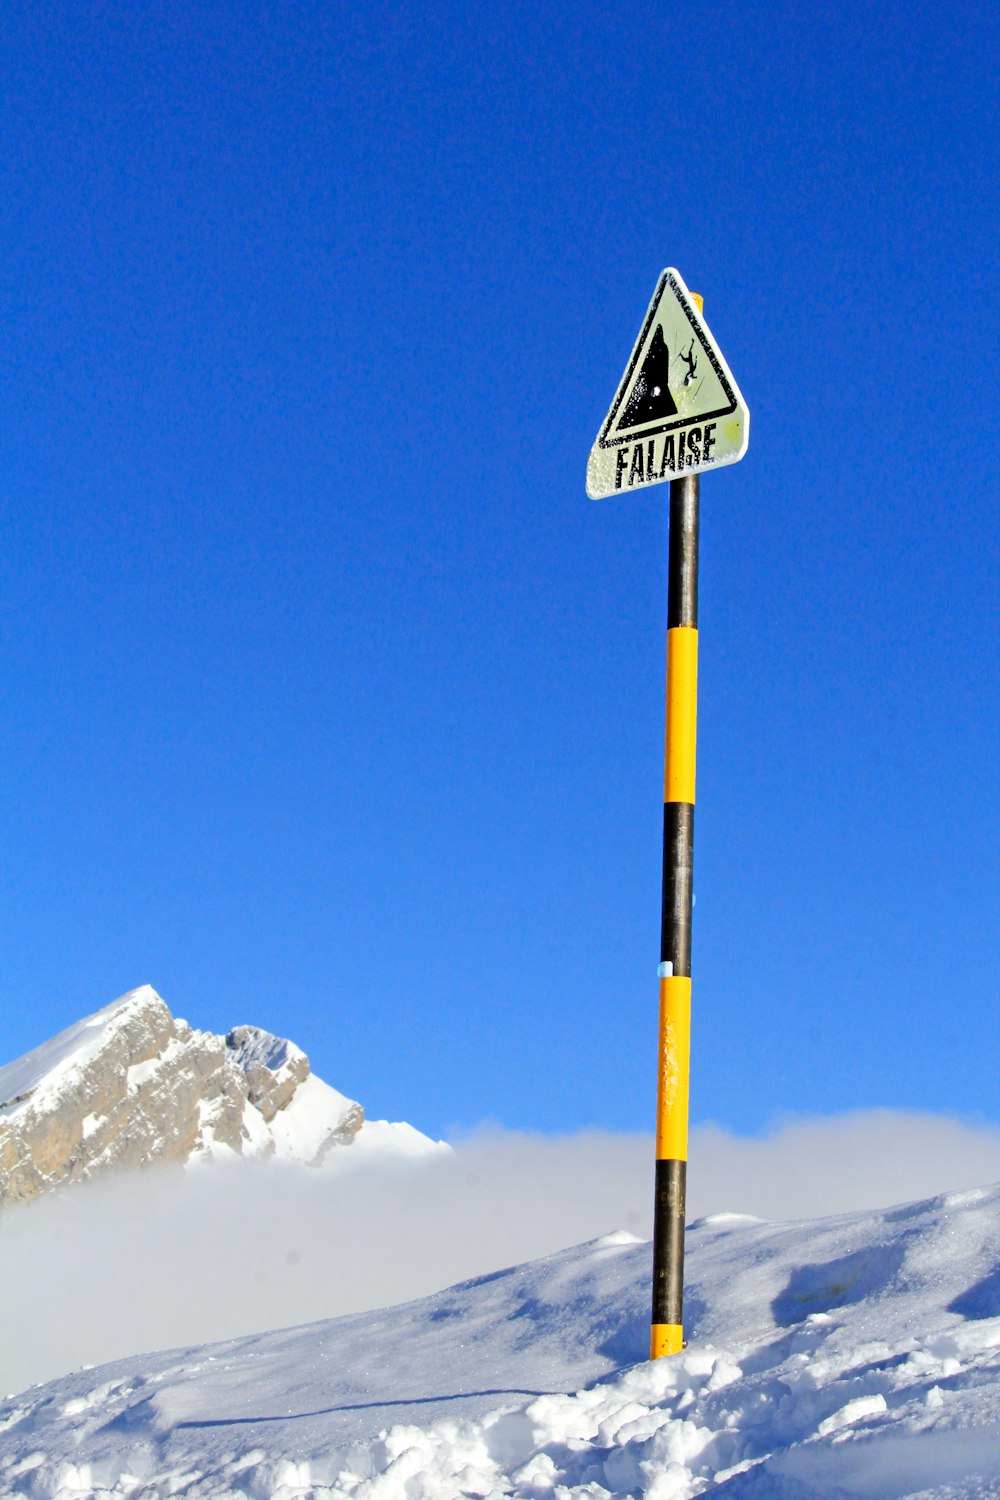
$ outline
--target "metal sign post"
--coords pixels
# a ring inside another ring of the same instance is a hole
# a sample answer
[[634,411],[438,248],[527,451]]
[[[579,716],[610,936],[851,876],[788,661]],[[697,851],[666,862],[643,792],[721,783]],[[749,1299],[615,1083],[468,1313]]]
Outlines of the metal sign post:
[[697,697],[699,473],[741,459],[748,445],[749,413],[718,348],[701,317],[702,299],[688,292],[678,273],[670,268],[662,273],[630,360],[588,460],[587,491],[593,499],[670,480],[667,679],[656,1138],[651,1359],[683,1349],[683,1272],[688,1134],[691,1000],[691,948]]
[[679,1352],[683,1348],[682,1306],[688,1122],[691,995],[691,947],[696,746],[699,475],[672,480],[670,490],[666,715],[658,1051],[651,1358]]

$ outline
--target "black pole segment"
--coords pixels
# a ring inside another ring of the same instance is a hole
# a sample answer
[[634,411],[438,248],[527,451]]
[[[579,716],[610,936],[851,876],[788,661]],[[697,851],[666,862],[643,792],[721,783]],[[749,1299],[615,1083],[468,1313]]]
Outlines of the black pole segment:
[[652,1324],[682,1324],[684,1240],[686,1185],[686,1161],[662,1160],[656,1162],[654,1221],[660,1231],[654,1242],[653,1286],[652,1291]]
[[692,804],[671,802],[664,805],[662,905],[660,960],[671,963],[673,976],[691,976],[691,945],[693,866],[694,808]]
[[670,481],[668,628],[684,625],[697,627],[698,622],[698,539],[699,517],[699,474]]

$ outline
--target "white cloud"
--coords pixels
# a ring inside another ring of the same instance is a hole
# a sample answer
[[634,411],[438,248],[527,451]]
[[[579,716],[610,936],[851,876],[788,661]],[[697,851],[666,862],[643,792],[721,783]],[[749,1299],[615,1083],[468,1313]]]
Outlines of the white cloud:
[[914,1112],[871,1110],[823,1118],[788,1120],[763,1139],[739,1138],[712,1124],[698,1127],[692,1134],[689,1197],[691,1218],[727,1209],[773,1219],[816,1216],[885,1206],[992,1182],[1000,1178],[1000,1126],[970,1126],[952,1118]]
[[[73,1368],[148,1349],[202,1342],[399,1301],[623,1227],[648,1235],[652,1186],[652,1139],[596,1132],[557,1138],[491,1130],[461,1143],[450,1159],[375,1165],[326,1174],[274,1164],[240,1163],[185,1172],[161,1170],[89,1183],[5,1211],[0,1218],[0,1391],[14,1390]],[[1000,1178],[1000,1130],[929,1115],[876,1111],[786,1123],[762,1140],[739,1139],[712,1125],[692,1132],[689,1195],[690,1218],[729,1209],[783,1219],[875,1207]]]

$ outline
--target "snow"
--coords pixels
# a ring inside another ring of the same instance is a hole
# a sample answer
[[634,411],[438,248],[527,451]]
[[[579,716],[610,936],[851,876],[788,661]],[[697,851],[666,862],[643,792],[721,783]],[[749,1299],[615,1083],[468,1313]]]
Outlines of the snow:
[[311,1073],[298,1087],[289,1105],[275,1116],[270,1126],[277,1153],[288,1160],[310,1162],[316,1160],[352,1108],[352,1101]]
[[126,1071],[126,1085],[129,1093],[134,1093],[143,1085],[151,1080],[183,1053],[185,1044],[182,1040],[175,1039],[167,1044],[159,1053],[146,1061],[129,1066]]
[[[265,1156],[273,1149],[274,1134],[258,1109],[247,1099],[243,1111],[243,1128],[246,1134],[246,1142],[243,1154]],[[212,1136],[210,1151],[219,1149],[219,1144]],[[205,1124],[205,1117],[202,1111],[203,1131]],[[195,1158],[190,1158],[188,1163],[193,1165]],[[207,1142],[209,1138],[207,1132],[203,1135]]]
[[355,1135],[345,1140],[338,1132],[354,1106],[354,1102],[311,1073],[298,1087],[290,1103],[266,1125],[249,1101],[243,1112],[253,1150],[261,1133],[251,1118],[256,1115],[273,1146],[275,1154],[281,1160],[338,1169],[356,1162],[407,1157],[426,1157],[441,1153],[450,1154],[451,1148],[444,1142],[432,1140],[405,1122],[365,1121]]
[[71,1074],[84,1068],[102,1049],[116,1021],[132,1009],[158,998],[150,985],[144,985],[121,996],[93,1014],[75,1023],[54,1037],[10,1063],[0,1067],[0,1112],[12,1112],[20,1105],[26,1104],[30,1095],[37,1106],[44,1103],[43,1095],[55,1095]]
[[350,1144],[351,1156],[358,1159],[386,1159],[390,1157],[411,1158],[427,1158],[437,1155],[450,1155],[453,1149],[444,1141],[431,1139],[406,1122],[391,1122],[383,1120],[367,1120]]
[[677,1357],[646,1363],[650,1246],[624,1230],[552,1256],[467,1282],[415,1303],[213,1345],[141,1356],[70,1375],[0,1403],[0,1493],[14,1497],[168,1496],[302,1500],[456,1500],[460,1496],[553,1500],[619,1497],[678,1500],[709,1493],[730,1500],[846,1500],[975,1500],[1000,1495],[1000,1187],[957,1193],[885,1210],[782,1224],[720,1214],[689,1227],[687,1242],[687,1349]]

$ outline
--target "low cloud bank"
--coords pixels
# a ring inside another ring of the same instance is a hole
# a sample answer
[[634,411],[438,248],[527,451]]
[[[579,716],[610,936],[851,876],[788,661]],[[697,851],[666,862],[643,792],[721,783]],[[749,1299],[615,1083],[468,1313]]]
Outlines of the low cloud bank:
[[[150,1349],[205,1342],[397,1302],[624,1227],[643,1237],[650,1233],[652,1138],[596,1132],[556,1138],[491,1130],[460,1143],[450,1158],[351,1166],[347,1155],[334,1173],[258,1162],[148,1172],[88,1183],[0,1213],[0,1392],[13,1391],[79,1367]],[[738,1138],[711,1124],[693,1130],[690,1155],[689,1218],[732,1210],[769,1218],[794,1218],[883,1206],[1000,1179],[1000,1129],[915,1113],[876,1111],[786,1123],[761,1140]]]

